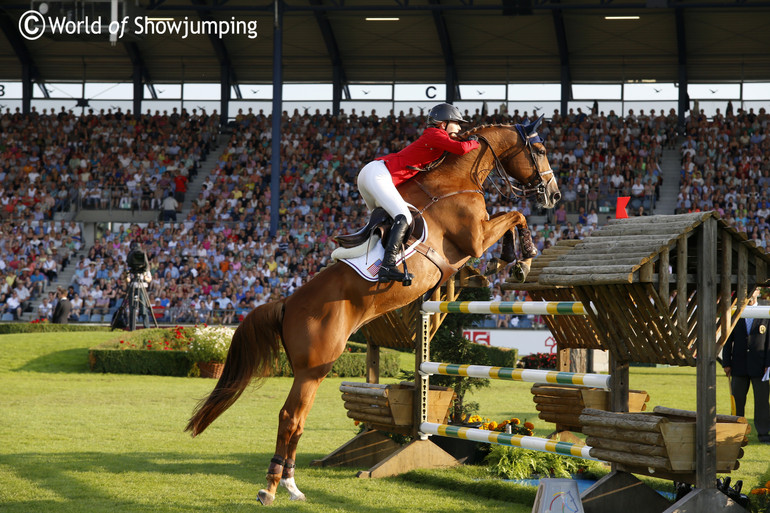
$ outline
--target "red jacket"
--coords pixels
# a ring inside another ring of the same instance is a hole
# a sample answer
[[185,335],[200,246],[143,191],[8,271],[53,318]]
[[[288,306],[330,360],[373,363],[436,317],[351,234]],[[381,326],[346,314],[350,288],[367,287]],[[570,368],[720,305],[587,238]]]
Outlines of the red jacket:
[[437,159],[446,151],[459,155],[463,155],[479,147],[478,141],[459,141],[451,138],[445,130],[429,126],[417,140],[399,152],[386,155],[377,159],[384,161],[392,177],[393,183],[397,186],[414,176],[420,170],[408,169],[407,166],[421,168]]

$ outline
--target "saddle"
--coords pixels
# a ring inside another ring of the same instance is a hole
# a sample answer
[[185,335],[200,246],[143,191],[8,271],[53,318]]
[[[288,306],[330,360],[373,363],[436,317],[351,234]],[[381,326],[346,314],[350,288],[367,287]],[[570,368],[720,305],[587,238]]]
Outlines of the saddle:
[[[336,235],[332,238],[341,248],[353,248],[365,243],[375,234],[379,236],[381,240],[381,244],[384,246],[389,231],[394,221],[383,207],[378,207],[373,210],[369,219],[366,225],[358,231],[351,234]],[[421,238],[424,228],[424,220],[421,214],[414,209],[410,208],[413,220],[410,226],[406,240]]]

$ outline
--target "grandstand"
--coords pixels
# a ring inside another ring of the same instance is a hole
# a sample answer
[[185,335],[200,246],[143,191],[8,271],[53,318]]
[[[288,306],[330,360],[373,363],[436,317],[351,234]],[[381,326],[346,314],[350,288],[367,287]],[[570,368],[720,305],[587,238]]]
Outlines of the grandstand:
[[[404,147],[425,129],[424,108],[442,101],[454,101],[474,124],[522,122],[544,113],[548,121],[541,131],[563,192],[562,206],[546,214],[530,204],[488,194],[490,213],[515,207],[528,215],[539,250],[563,238],[582,238],[613,215],[617,196],[631,196],[630,215],[715,209],[764,249],[770,241],[768,184],[770,177],[768,42],[769,34],[757,24],[768,8],[750,1],[732,4],[529,2],[344,2],[274,3],[150,0],[137,3],[103,1],[46,2],[45,16],[103,20],[97,33],[57,33],[49,24],[38,36],[22,33],[28,11],[43,12],[42,2],[0,6],[0,63],[0,270],[5,278],[0,294],[2,320],[51,319],[57,288],[67,289],[73,306],[71,322],[110,322],[125,287],[123,272],[130,242],[139,240],[151,258],[153,279],[148,288],[156,317],[163,323],[235,323],[250,309],[270,299],[290,293],[329,262],[333,234],[361,227],[367,212],[355,188],[355,176],[364,162]],[[125,18],[192,19],[227,24],[229,34],[109,34],[109,22]],[[247,21],[255,20],[259,34],[250,38]],[[719,53],[706,49],[710,40],[719,40]],[[394,21],[366,21],[366,17],[399,18]],[[619,14],[638,19],[606,20]]]

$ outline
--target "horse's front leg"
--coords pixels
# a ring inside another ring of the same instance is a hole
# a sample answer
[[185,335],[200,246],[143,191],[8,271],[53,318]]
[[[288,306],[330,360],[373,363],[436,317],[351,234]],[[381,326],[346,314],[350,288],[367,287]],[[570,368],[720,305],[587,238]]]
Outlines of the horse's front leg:
[[[530,270],[532,258],[537,255],[537,249],[532,240],[530,231],[526,222],[526,218],[520,213],[516,211],[510,212],[501,212],[494,215],[488,220],[482,223],[483,237],[482,245],[485,250],[502,237],[503,240],[500,259],[489,274],[497,272],[508,263],[515,261],[512,273],[515,279],[520,282],[524,281]],[[514,237],[513,231],[514,227],[518,231],[522,256],[521,260],[516,261]]]

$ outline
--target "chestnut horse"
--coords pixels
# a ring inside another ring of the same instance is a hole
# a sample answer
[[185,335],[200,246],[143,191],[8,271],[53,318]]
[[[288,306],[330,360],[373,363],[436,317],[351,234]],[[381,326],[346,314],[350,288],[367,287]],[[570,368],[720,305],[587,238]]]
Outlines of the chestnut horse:
[[[294,463],[299,439],[319,386],[345,348],[348,337],[366,323],[387,312],[411,303],[437,284],[451,277],[425,256],[416,254],[409,259],[409,270],[415,275],[412,284],[370,282],[363,279],[345,263],[339,262],[324,269],[288,297],[259,306],[247,315],[234,334],[222,375],[211,394],[198,405],[186,428],[195,437],[238,399],[252,379],[268,376],[282,343],[294,373],[294,382],[280,414],[275,454],[268,469],[268,488],[259,491],[258,498],[265,505],[272,503],[279,484],[289,490],[292,501],[306,498],[294,483]],[[489,218],[483,194],[483,185],[491,171],[496,170],[510,191],[534,195],[541,206],[552,209],[561,196],[543,145],[536,132],[539,121],[530,125],[491,125],[474,128],[462,135],[479,137],[480,148],[462,156],[450,154],[433,171],[421,173],[398,188],[406,201],[419,208],[429,228],[427,245],[456,270],[472,257],[479,257],[493,244],[515,228],[528,234],[525,217],[519,211],[499,212]],[[517,181],[519,186],[510,184],[509,177]]]

